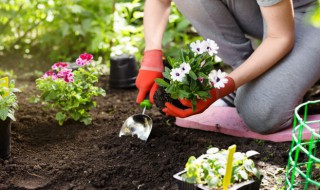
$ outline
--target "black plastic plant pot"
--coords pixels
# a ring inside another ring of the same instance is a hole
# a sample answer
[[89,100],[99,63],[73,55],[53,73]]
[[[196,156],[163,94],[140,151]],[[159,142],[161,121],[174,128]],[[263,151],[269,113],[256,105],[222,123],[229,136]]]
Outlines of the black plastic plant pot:
[[[184,170],[174,175],[173,177],[177,180],[178,190],[212,190],[204,186],[190,183],[185,182],[181,176],[187,171]],[[236,184],[234,184],[227,189],[230,190],[259,190],[263,176],[261,176],[259,180],[250,180]]]
[[5,120],[4,121],[0,119],[0,158],[2,159],[6,159],[10,157],[11,147],[11,126],[12,120],[9,118],[8,118]]
[[112,88],[130,88],[135,87],[135,82],[138,71],[136,61],[134,56],[132,55],[119,55],[121,56],[111,57],[110,62],[110,69],[109,86]]
[[157,106],[162,114],[165,114],[162,111],[162,110],[165,106],[165,103],[168,102],[174,105],[179,108],[184,109],[188,108],[187,107],[181,104],[179,100],[171,98],[170,94],[167,93],[163,87],[159,86],[154,95],[154,102],[156,106]]

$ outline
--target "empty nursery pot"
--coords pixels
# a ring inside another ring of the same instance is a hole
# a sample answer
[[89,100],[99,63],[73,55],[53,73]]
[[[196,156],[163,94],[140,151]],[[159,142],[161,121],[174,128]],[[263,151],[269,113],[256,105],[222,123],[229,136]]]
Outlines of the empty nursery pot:
[[12,120],[9,118],[8,118],[5,120],[4,121],[0,119],[0,158],[2,159],[6,159],[10,157],[11,147],[11,126]]
[[135,87],[135,82],[138,71],[136,61],[134,56],[132,55],[119,55],[121,56],[111,57],[110,64],[110,69],[109,86],[112,88],[128,88]]

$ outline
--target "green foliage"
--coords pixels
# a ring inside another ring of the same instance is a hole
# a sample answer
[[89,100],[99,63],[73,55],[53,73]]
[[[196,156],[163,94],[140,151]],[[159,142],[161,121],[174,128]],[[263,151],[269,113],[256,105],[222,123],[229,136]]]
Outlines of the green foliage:
[[4,70],[0,68],[0,78],[4,77],[8,77],[12,79],[18,78],[17,77],[14,72],[13,70]]
[[[208,149],[206,154],[204,154],[197,158],[193,156],[189,157],[188,161],[185,167],[186,173],[182,176],[188,183],[201,184],[210,188],[222,187],[223,183],[223,179],[226,171],[227,158],[228,154],[228,150],[220,150],[214,147],[209,149]],[[236,152],[233,157],[231,183],[237,183],[255,178],[260,179],[260,173],[255,166],[253,161],[248,158],[259,153],[255,151],[249,151],[246,153]]]
[[119,2],[115,4],[114,19],[113,31],[117,34],[113,40],[112,38],[111,56],[116,56],[124,54],[128,54],[135,55],[136,58],[140,60],[142,55],[140,50],[144,49],[143,30],[143,26],[142,22],[143,18],[143,8],[144,2],[143,4],[140,0],[136,0],[131,2]]
[[164,52],[166,56],[177,57],[179,56],[180,49],[186,45],[184,44],[189,44],[194,41],[203,39],[197,34],[197,33],[195,29],[191,26],[191,24],[187,19],[187,18],[182,15],[177,8],[173,2],[171,8],[171,13],[169,17],[169,21],[163,37],[162,45],[163,45]]
[[[144,48],[144,42],[143,25],[142,27],[144,0],[88,0],[84,1],[78,0],[48,0],[50,1],[38,0],[31,1],[25,0],[4,0],[0,2],[0,52],[17,51],[32,55],[36,54],[49,55],[50,60],[53,62],[60,60],[70,61],[76,57],[80,52],[91,52],[96,56],[103,56],[104,60],[109,60],[110,54],[117,55],[124,53],[130,54],[134,54],[138,60],[141,60]],[[172,4],[172,10],[164,37],[163,41],[164,53],[169,56],[177,57],[177,50],[185,44],[200,38],[185,17],[183,17],[174,4]]]
[[20,90],[16,88],[15,87],[14,81],[12,80],[9,85],[9,88],[0,86],[0,119],[4,121],[5,120],[6,120],[8,116],[11,120],[15,121],[15,116],[14,118],[15,110],[19,109],[18,108],[18,102],[17,98],[15,94],[16,92],[20,92]]
[[0,39],[1,49],[9,50],[20,49],[26,53],[34,53],[33,51],[40,51],[45,54],[49,54],[51,59],[63,59],[68,61],[67,58],[73,58],[81,52],[89,51],[97,54],[102,53],[109,53],[111,40],[114,34],[112,31],[112,14],[114,1],[106,0],[89,0],[85,1],[77,0],[70,0],[66,1],[58,0],[51,0],[47,1],[39,0],[34,1],[20,0],[11,1],[7,0],[0,1]]
[[74,78],[74,82],[70,82],[68,83],[61,79],[52,80],[51,77],[45,78],[40,78],[36,80],[36,85],[37,89],[41,92],[39,98],[42,103],[48,108],[55,110],[57,112],[55,118],[61,126],[66,120],[71,119],[82,122],[86,125],[90,124],[92,120],[91,116],[89,111],[96,106],[96,102],[92,98],[100,95],[105,96],[105,91],[101,88],[94,85],[98,82],[98,73],[92,65],[87,65],[74,71],[73,70]]
[[310,20],[313,25],[317,27],[320,27],[320,0],[318,0],[318,6],[316,10],[315,8],[315,10],[312,15],[311,14]]

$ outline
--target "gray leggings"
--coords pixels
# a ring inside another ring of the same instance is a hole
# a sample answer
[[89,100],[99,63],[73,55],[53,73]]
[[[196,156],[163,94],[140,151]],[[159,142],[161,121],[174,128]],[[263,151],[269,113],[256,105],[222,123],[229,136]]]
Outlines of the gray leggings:
[[[304,22],[309,9],[317,6],[316,2],[301,5],[301,0],[299,0],[299,5],[295,4],[295,28],[296,36],[294,49],[284,58],[277,64],[261,76],[251,82],[244,85],[238,88],[235,102],[236,108],[248,127],[253,131],[264,134],[271,133],[292,125],[293,113],[295,107],[300,103],[308,89],[320,79],[320,29],[310,26],[308,23]],[[204,39],[209,38],[215,40],[220,47],[218,56],[227,64],[235,68],[244,62],[251,54],[254,51],[251,45],[251,41],[245,36],[251,36],[262,40],[265,31],[262,16],[256,0],[176,0],[174,1],[178,8],[190,21]]]

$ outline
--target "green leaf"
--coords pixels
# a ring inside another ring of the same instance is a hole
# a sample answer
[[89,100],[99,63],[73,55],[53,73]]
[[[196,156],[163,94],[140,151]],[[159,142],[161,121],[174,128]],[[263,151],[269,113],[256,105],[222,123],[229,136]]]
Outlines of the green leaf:
[[77,121],[81,118],[81,114],[77,112],[73,112],[70,114],[73,120],[74,119],[76,121]]
[[181,48],[180,53],[180,57],[183,62],[186,62],[185,59],[183,50]]
[[190,87],[191,91],[195,91],[197,87],[197,82],[195,80],[191,80],[190,85]]
[[171,80],[171,75],[170,74],[171,70],[167,67],[165,67],[165,72],[163,72],[163,77],[169,80]]
[[190,23],[187,19],[183,18],[183,20],[179,23],[178,23],[177,27],[177,31],[182,31],[186,29],[190,24]]
[[1,120],[5,120],[7,117],[9,112],[9,108],[7,107],[5,107],[1,109],[0,112],[0,116]]
[[210,96],[209,92],[205,91],[197,91],[197,95],[202,99],[208,98]]
[[202,72],[199,72],[198,75],[203,78],[207,78],[208,76]]
[[82,122],[86,125],[87,125],[91,124],[92,120],[90,117],[85,117],[87,118],[82,118],[81,121]]
[[66,118],[66,115],[61,112],[59,112],[55,115],[57,116],[55,117],[59,124],[60,125],[62,125]]
[[193,80],[197,80],[197,77],[195,73],[191,70],[190,69],[189,75]]
[[166,92],[170,94],[174,93],[174,85],[170,85],[166,88]]
[[66,7],[70,10],[71,10],[71,12],[76,14],[79,13],[83,12],[84,10],[84,8],[79,5],[70,5]]
[[168,55],[167,60],[168,62],[171,67],[173,67],[174,63],[174,60],[169,56]]
[[180,99],[187,98],[187,100],[190,96],[190,93],[184,90],[179,90],[178,95],[179,93],[179,97]]
[[162,79],[158,78],[154,80],[156,81],[155,82],[160,86],[164,87],[168,87],[169,85],[169,83],[168,83]]

